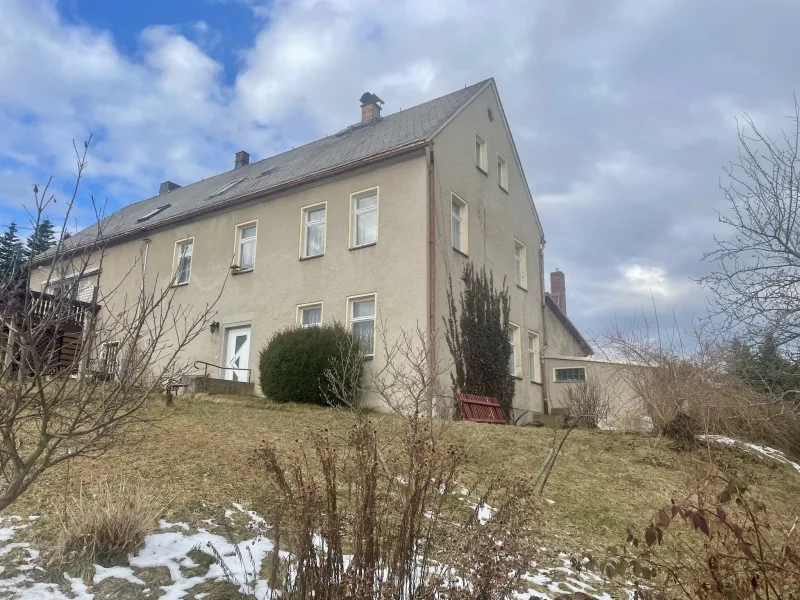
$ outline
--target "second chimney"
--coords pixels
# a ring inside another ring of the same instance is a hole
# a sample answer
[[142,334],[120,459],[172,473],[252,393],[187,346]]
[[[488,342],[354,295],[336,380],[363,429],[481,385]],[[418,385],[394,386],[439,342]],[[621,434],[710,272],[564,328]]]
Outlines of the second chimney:
[[362,117],[361,121],[363,122],[379,118],[381,110],[381,105],[385,103],[376,95],[370,92],[365,92],[360,99],[362,111]]
[[168,180],[169,181],[161,182],[159,190],[159,195],[163,195],[181,187],[181,186],[173,182]]
[[555,271],[550,273],[550,295],[564,314],[567,314],[565,281],[565,275],[557,267]]
[[238,151],[235,156],[235,168],[239,168],[248,165],[250,161],[250,154],[244,151]]

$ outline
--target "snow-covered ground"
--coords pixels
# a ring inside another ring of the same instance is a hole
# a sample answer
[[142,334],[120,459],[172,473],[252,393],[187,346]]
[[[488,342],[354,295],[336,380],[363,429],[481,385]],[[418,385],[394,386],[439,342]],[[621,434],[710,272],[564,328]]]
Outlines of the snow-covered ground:
[[[185,598],[199,600],[205,596],[204,583],[225,580],[224,568],[213,560],[213,547],[220,555],[230,573],[260,600],[270,596],[267,582],[259,577],[262,565],[273,544],[268,538],[258,534],[235,545],[213,530],[219,529],[212,519],[205,521],[206,528],[193,528],[187,523],[160,521],[160,530],[146,537],[143,547],[128,559],[128,566],[105,567],[95,564],[92,576],[85,580],[65,574],[47,573],[37,562],[40,553],[25,541],[13,541],[22,530],[35,526],[36,515],[26,519],[16,516],[0,517],[0,558],[5,566],[0,568],[0,598],[20,600],[100,600],[105,597],[103,586],[112,581],[126,585],[124,595],[114,597],[174,600]],[[550,552],[543,547],[539,549],[540,557],[525,577],[529,590],[516,596],[520,600],[548,599],[565,593],[582,592],[604,600],[612,600],[610,595],[598,592],[597,586],[605,581],[593,573],[573,571],[568,555]],[[255,529],[263,529],[263,517],[234,503],[234,509],[225,513],[229,520],[242,519]],[[484,502],[474,505],[482,523],[492,518],[492,510]],[[169,582],[162,576],[158,585],[150,584],[154,568],[169,572]],[[197,551],[203,552],[207,559],[200,565]]]
[[731,446],[772,459],[791,466],[800,474],[800,464],[794,462],[788,459],[783,452],[769,447],[749,443],[719,435],[700,435],[699,439],[718,444],[727,446]]

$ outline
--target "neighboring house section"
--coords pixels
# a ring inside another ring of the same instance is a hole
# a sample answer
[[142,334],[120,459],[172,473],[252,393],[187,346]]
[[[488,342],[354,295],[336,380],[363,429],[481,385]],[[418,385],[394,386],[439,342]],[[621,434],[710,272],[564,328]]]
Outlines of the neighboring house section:
[[[186,186],[164,181],[157,196],[125,207],[69,239],[68,249],[92,257],[80,285],[97,293],[102,318],[112,318],[127,309],[143,288],[174,287],[174,303],[201,308],[214,302],[219,324],[195,339],[186,350],[187,358],[221,366],[216,374],[227,379],[256,379],[258,352],[275,332],[287,326],[342,322],[360,336],[374,367],[380,368],[383,358],[377,333],[383,320],[387,335],[395,339],[401,331],[442,329],[447,310],[446,293],[451,277],[457,289],[465,260],[492,271],[496,285],[507,284],[511,298],[511,340],[515,356],[508,366],[516,381],[515,409],[521,423],[547,411],[547,377],[543,357],[547,344],[564,354],[585,355],[592,351],[565,315],[552,315],[544,293],[543,264],[544,236],[494,81],[488,80],[414,107],[381,117],[381,100],[370,92],[361,96],[361,120],[336,134],[252,164],[246,152],[237,152],[233,170]],[[39,289],[57,289],[58,281],[47,281],[46,254],[31,281]],[[436,407],[440,415],[450,414],[453,405],[442,400]],[[436,348],[437,360],[449,360],[444,344]],[[102,261],[95,244],[100,232],[103,239]],[[442,388],[449,393],[450,378],[442,378]]]
[[585,382],[600,387],[608,402],[607,414],[600,423],[600,427],[630,430],[640,430],[648,428],[649,424],[642,404],[636,391],[636,383],[642,380],[638,371],[647,367],[627,362],[593,357],[553,356],[548,355],[545,360],[546,374],[548,378],[549,396],[552,403],[551,412],[555,414],[567,412],[568,402],[568,389],[573,389]]

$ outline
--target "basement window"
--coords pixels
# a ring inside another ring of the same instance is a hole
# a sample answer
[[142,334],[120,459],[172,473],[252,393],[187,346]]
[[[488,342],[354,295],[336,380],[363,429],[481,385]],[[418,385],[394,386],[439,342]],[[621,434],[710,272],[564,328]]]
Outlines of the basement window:
[[143,222],[159,214],[169,208],[172,204],[166,204],[161,206],[160,206],[143,216],[137,219],[137,222]]
[[211,197],[220,195],[224,193],[240,183],[245,180],[242,178],[237,180],[236,180],[227,184],[211,195]]
[[576,368],[558,368],[554,369],[554,382],[569,382],[586,381],[586,371],[584,367],[578,367]]

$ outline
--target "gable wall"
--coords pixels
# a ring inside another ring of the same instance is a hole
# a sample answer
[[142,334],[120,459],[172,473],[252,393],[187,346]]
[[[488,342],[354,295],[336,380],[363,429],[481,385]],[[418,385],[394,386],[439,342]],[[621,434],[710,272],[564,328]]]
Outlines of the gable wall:
[[[527,351],[527,330],[542,333],[542,287],[540,263],[541,234],[525,186],[523,176],[516,163],[512,147],[493,88],[489,86],[454,118],[434,139],[435,165],[436,231],[436,279],[435,294],[437,327],[442,327],[442,315],[447,316],[446,289],[451,276],[457,290],[464,263],[469,259],[478,267],[484,266],[492,272],[497,286],[502,285],[504,276],[511,296],[510,320],[520,327],[521,377],[517,380],[514,404],[524,416],[521,423],[542,411],[542,385],[531,380]],[[451,245],[451,192],[455,192],[468,206],[469,243],[467,256],[458,253]],[[515,285],[514,267],[514,237],[527,245],[527,291]],[[477,169],[474,158],[475,133],[476,129],[488,143],[488,174]],[[496,161],[497,151],[508,161],[509,192],[504,191],[498,184]],[[487,108],[492,110],[493,120],[489,120]],[[445,346],[443,353],[449,360],[449,352]],[[448,391],[451,384],[447,382],[443,384]]]

